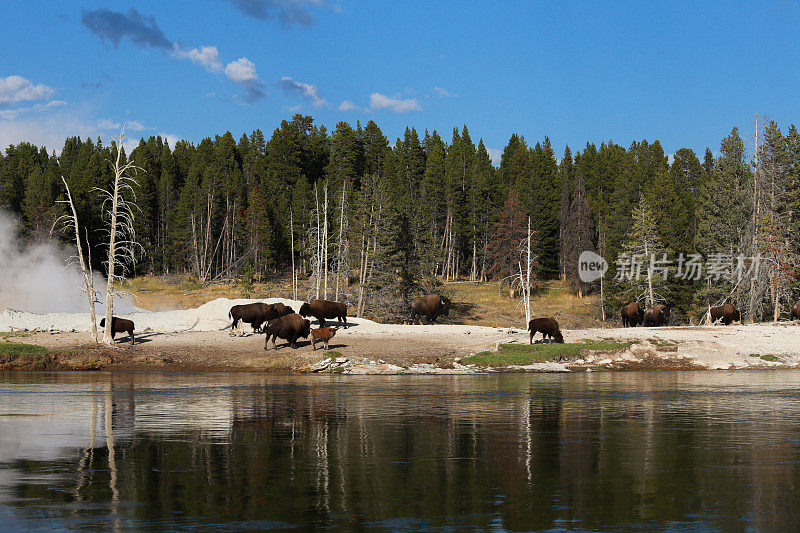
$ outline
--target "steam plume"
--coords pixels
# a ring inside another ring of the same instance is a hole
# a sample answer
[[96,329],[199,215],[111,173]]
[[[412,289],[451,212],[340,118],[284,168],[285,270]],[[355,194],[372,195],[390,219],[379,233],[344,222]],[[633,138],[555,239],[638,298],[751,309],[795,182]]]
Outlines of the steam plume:
[[[49,242],[22,246],[19,237],[19,226],[15,218],[0,210],[0,313],[6,308],[22,310],[38,313],[69,312],[87,312],[87,301],[82,289],[83,278],[78,265],[67,265],[66,260],[72,253]],[[123,298],[115,298],[115,313],[131,312],[137,310],[130,301]],[[94,272],[95,289],[99,291],[105,287],[105,279],[101,274]],[[102,304],[96,304],[98,310],[102,311]]]

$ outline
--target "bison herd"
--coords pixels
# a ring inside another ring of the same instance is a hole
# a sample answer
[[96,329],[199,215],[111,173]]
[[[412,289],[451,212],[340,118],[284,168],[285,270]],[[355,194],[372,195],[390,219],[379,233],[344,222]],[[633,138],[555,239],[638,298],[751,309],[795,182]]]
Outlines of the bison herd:
[[[339,326],[347,328],[347,306],[342,303],[316,299],[302,304],[297,314],[292,308],[281,303],[268,304],[259,302],[232,306],[228,314],[232,321],[230,328],[232,335],[237,326],[242,330],[244,323],[250,324],[254,333],[266,333],[265,351],[271,339],[277,350],[277,339],[285,339],[290,347],[296,348],[298,339],[312,337],[311,344],[315,351],[317,342],[323,342],[326,350],[330,340],[337,332],[337,327],[325,327],[326,319],[337,319]],[[635,300],[621,307],[620,311],[623,327],[635,327],[639,325],[654,327],[667,325],[670,317],[669,305],[657,304],[646,311]],[[413,300],[410,307],[411,321],[421,320],[422,315],[432,324],[440,316],[448,316],[452,305],[448,298],[437,295],[429,295]],[[543,338],[539,342],[564,342],[558,323],[554,318],[537,318],[529,321],[530,343],[536,333],[542,333]],[[741,321],[741,314],[732,303],[726,303],[709,310],[711,322],[726,325]],[[131,344],[135,343],[133,321],[113,316],[111,327],[112,340],[117,333],[128,333]],[[800,320],[800,301],[790,311],[790,320]],[[320,327],[312,330],[309,316],[317,319]],[[105,327],[105,319],[101,319],[100,327]]]
[[[290,307],[280,303],[268,304],[259,302],[232,306],[228,314],[231,321],[230,330],[232,335],[238,326],[241,335],[244,323],[250,324],[255,333],[265,333],[266,337],[264,350],[268,349],[271,340],[277,350],[277,339],[285,340],[290,347],[297,348],[297,339],[311,337],[312,348],[316,349],[316,342],[322,342],[327,350],[331,338],[335,335],[337,327],[326,327],[326,320],[337,319],[339,327],[347,328],[347,306],[342,303],[320,299],[316,299],[309,302],[303,303],[297,313]],[[448,316],[452,303],[448,298],[437,295],[430,295],[413,300],[410,307],[412,321],[419,319],[424,315],[429,322],[434,322],[440,315]],[[311,329],[311,322],[307,317],[317,318],[320,328]]]
[[[669,320],[670,312],[669,307],[664,304],[656,304],[645,312],[638,302],[633,301],[623,306],[620,310],[620,314],[622,321],[623,327],[635,327],[641,324],[648,327],[666,326]],[[710,317],[712,323],[721,323],[725,325],[741,321],[740,313],[732,303],[726,303],[720,306],[710,308]],[[791,319],[800,318],[800,302],[798,302],[791,311]]]

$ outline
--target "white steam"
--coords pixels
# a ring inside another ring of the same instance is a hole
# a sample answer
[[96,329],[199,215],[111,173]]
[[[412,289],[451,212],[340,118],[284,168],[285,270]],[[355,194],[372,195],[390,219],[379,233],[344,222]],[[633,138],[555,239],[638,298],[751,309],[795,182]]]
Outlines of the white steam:
[[[19,227],[16,219],[0,210],[0,313],[6,308],[29,311],[36,313],[54,313],[87,312],[88,299],[83,291],[83,276],[77,264],[68,265],[67,260],[74,250],[66,250],[51,243],[40,243],[23,247],[19,238]],[[130,312],[137,310],[128,297],[115,296],[115,314]],[[98,299],[104,300],[106,283],[104,277],[99,272],[94,272],[93,277]],[[104,312],[104,304],[96,303],[98,313]]]

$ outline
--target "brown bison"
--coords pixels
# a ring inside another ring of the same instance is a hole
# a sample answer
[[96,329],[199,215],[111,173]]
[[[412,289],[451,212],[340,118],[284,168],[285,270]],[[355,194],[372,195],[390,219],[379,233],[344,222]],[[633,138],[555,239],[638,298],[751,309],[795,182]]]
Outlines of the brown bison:
[[267,350],[270,339],[273,338],[274,348],[277,351],[277,337],[286,340],[291,348],[297,348],[297,339],[309,337],[310,331],[310,321],[303,318],[297,313],[293,313],[284,316],[276,318],[268,322],[264,329],[266,336],[264,349]]
[[231,332],[236,328],[239,323],[250,323],[256,333],[261,332],[261,326],[270,320],[293,313],[294,311],[289,307],[281,303],[271,304],[260,302],[255,303],[236,305],[231,308],[229,312],[229,317],[233,319],[231,326]]
[[326,350],[329,348],[329,342],[334,336],[337,330],[337,327],[321,327],[321,328],[310,330],[312,349],[315,350],[315,342],[322,341]]
[[[127,332],[130,338],[131,345],[135,344],[134,333],[134,323],[133,321],[112,316],[111,329],[111,336],[113,340],[116,333],[120,333]],[[105,328],[105,317],[100,322],[100,327]]]
[[298,313],[304,317],[308,316],[312,316],[318,319],[320,326],[325,327],[325,319],[331,319],[336,318],[341,326],[347,327],[347,306],[342,303],[334,302],[320,299],[316,299],[308,303],[303,303]]
[[622,319],[623,327],[635,327],[644,322],[645,315],[644,311],[636,301],[632,301],[621,308],[620,312]]
[[800,302],[797,302],[793,307],[790,312],[790,320],[800,320]]
[[656,304],[645,313],[644,324],[647,327],[657,327],[666,325],[669,321],[670,311],[668,306],[663,304]]
[[449,311],[452,305],[451,301],[448,298],[433,294],[414,299],[411,303],[411,320],[414,321],[424,314],[429,322],[434,322],[439,315],[449,316]]
[[727,303],[720,306],[711,308],[710,312],[712,324],[720,320],[725,325],[729,325],[731,322],[740,321],[740,313],[733,304]]
[[563,337],[560,331],[558,323],[554,318],[538,318],[530,320],[528,325],[528,329],[530,332],[530,344],[532,344],[534,335],[539,331],[543,334],[542,342],[549,337],[559,343],[564,343]]

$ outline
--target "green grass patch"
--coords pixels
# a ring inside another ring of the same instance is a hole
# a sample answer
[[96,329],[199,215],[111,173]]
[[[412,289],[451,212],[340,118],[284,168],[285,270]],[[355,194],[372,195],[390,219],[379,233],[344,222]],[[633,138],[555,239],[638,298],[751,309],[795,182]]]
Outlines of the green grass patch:
[[332,350],[328,351],[323,354],[326,357],[330,357],[331,359],[335,359],[343,356],[344,355],[340,352],[335,350]]
[[526,365],[543,362],[556,361],[561,358],[570,359],[578,359],[582,351],[617,351],[628,347],[633,343],[608,340],[588,341],[560,344],[556,343],[527,345],[521,344],[501,344],[497,352],[486,351],[463,359],[462,364],[472,364],[491,367],[514,365]]
[[779,361],[778,357],[772,354],[765,354],[760,356],[762,360],[770,362],[774,362]]
[[5,364],[14,361],[18,361],[21,359],[29,361],[34,370],[42,370],[46,368],[49,361],[51,353],[48,349],[38,345],[18,343],[8,341],[0,342],[0,364]]
[[0,358],[5,358],[12,359],[20,357],[32,358],[50,355],[50,351],[48,349],[38,345],[18,343],[8,341],[0,343]]

